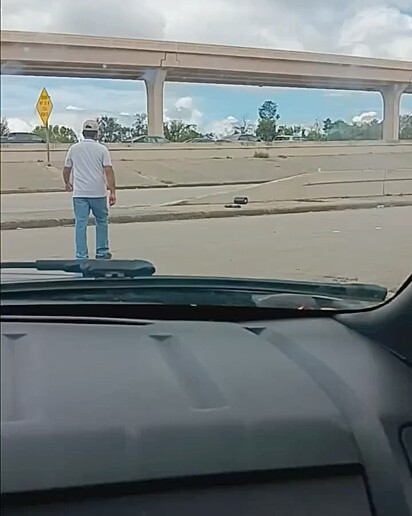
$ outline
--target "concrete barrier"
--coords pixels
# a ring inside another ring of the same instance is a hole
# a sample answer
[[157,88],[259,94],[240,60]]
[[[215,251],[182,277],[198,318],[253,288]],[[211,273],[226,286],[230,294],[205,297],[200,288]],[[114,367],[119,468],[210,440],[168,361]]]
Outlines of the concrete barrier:
[[[294,156],[326,156],[364,154],[370,153],[379,154],[412,152],[412,142],[408,141],[393,143],[377,141],[351,142],[274,142],[266,144],[257,142],[197,144],[173,143],[159,145],[145,144],[107,144],[115,161],[163,160],[188,158],[193,159],[224,158],[228,156],[235,158],[253,157],[256,150],[264,150],[268,152],[270,158],[281,155]],[[1,162],[46,162],[46,148],[44,144],[0,144]],[[51,161],[61,163],[70,145],[66,144],[51,144]]]
[[[321,142],[323,143],[306,142],[300,143],[282,142],[269,145],[253,144],[201,144],[195,145],[173,144],[157,145],[135,144],[126,146],[122,144],[109,145],[116,173],[118,187],[124,188],[136,188],[193,185],[237,184],[257,183],[277,180],[303,173],[313,173],[319,169],[331,171],[362,171],[387,169],[408,170],[412,162],[412,143],[389,144],[380,142]],[[50,167],[46,163],[45,149],[36,145],[9,145],[1,145],[1,193],[62,190],[61,170],[68,145],[52,145]],[[270,157],[265,159],[253,157],[257,149],[266,149]]]

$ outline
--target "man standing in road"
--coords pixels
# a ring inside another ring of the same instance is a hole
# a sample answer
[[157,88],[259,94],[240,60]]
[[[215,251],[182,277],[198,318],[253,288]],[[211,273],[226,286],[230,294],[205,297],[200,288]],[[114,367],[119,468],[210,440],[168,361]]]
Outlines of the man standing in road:
[[107,189],[109,193],[109,205],[114,206],[116,199],[115,178],[109,150],[97,141],[98,133],[98,123],[94,120],[87,120],[83,126],[83,140],[71,146],[68,151],[65,161],[63,174],[66,190],[73,193],[73,205],[75,221],[75,237],[76,259],[83,259],[88,258],[87,237],[87,226],[90,210],[95,218],[96,242],[96,259],[111,259],[108,241],[108,216]]

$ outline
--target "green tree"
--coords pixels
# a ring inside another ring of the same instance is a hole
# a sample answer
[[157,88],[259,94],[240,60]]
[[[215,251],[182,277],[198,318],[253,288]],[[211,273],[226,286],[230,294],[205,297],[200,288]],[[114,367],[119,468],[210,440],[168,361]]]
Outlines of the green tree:
[[164,134],[167,139],[173,142],[183,142],[201,136],[201,133],[197,130],[197,126],[193,124],[187,124],[181,120],[170,120],[164,124]]
[[119,143],[125,139],[125,128],[118,121],[115,117],[111,117],[106,115],[103,115],[97,119],[99,127],[99,138],[101,142],[108,143]]
[[282,135],[289,136],[293,135],[293,129],[291,126],[281,125],[277,127],[277,134],[275,135]]
[[258,111],[259,117],[260,119],[267,120],[276,121],[280,119],[280,115],[278,113],[278,104],[273,101],[269,100],[266,100],[260,107]]
[[327,135],[332,128],[333,124],[332,120],[330,118],[326,118],[323,122],[323,132]]
[[125,142],[130,141],[134,139],[147,134],[147,118],[145,113],[139,113],[134,115],[134,120],[131,126],[121,126],[120,133],[121,131],[121,140],[119,141]]
[[374,119],[369,122],[361,124],[354,124],[352,132],[352,139],[357,140],[377,140],[382,139],[383,133],[383,129],[382,124],[378,119]]
[[412,115],[401,115],[400,118],[400,137],[401,139],[412,140]]
[[333,121],[330,119],[326,119],[324,122],[324,129],[326,136],[327,140],[335,141],[350,140],[352,139],[353,133],[352,126],[343,120],[339,120]]
[[132,125],[122,125],[115,117],[103,116],[98,119],[99,127],[99,134],[101,142],[110,143],[127,142],[139,137],[147,134],[147,117],[145,113],[138,113],[134,115],[134,119]]
[[312,127],[306,132],[305,136],[306,140],[311,141],[321,141],[325,139],[326,138],[322,131],[322,130],[319,123],[317,119],[316,119]]
[[37,126],[33,129],[32,133],[46,140],[47,138],[47,131],[49,135],[49,141],[52,143],[73,143],[77,142],[77,138],[76,134],[73,129],[67,127],[62,125],[51,125],[47,128],[42,126]]
[[276,126],[271,120],[263,119],[259,119],[256,130],[256,137],[266,142],[270,142],[274,140],[277,134]]
[[248,120],[246,116],[243,116],[243,117],[241,122],[236,124],[233,128],[235,132],[235,134],[253,134],[254,132],[254,127],[252,123]]
[[292,126],[282,125],[283,126],[279,126],[277,131],[277,135],[294,136],[300,136],[300,137],[304,136],[305,132],[304,128],[300,125],[296,125]]
[[[382,138],[382,123],[375,119],[369,122],[360,124],[359,123],[353,124],[349,124],[342,120],[331,121],[330,119],[328,119],[327,130],[325,133],[325,139],[332,141],[366,140],[377,140]],[[325,127],[325,120],[324,127]]]
[[303,137],[305,136],[305,129],[300,125],[294,125],[293,128],[293,135]]
[[256,132],[256,136],[261,139],[265,141],[269,142],[274,140],[277,134],[277,123],[281,116],[278,113],[278,104],[270,100],[266,100],[260,107],[258,111],[259,117]]
[[135,114],[133,123],[131,127],[131,132],[134,138],[148,134],[147,133],[148,128],[147,123],[147,115],[144,113],[137,113],[139,114]]
[[2,117],[0,121],[0,135],[1,137],[5,137],[8,136],[9,132],[9,126],[8,121],[6,117]]
[[325,136],[318,130],[316,130],[312,128],[307,133],[305,137],[307,141],[321,141],[325,139]]

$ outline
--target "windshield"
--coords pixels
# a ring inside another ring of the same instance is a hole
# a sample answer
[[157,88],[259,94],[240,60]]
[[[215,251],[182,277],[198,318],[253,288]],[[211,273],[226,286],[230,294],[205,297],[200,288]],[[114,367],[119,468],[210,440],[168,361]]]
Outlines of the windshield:
[[370,284],[383,287],[392,296],[412,272],[412,1],[347,0],[343,9],[338,0],[316,0],[310,3],[273,0],[177,0],[173,2],[128,0],[115,8],[113,2],[87,1],[2,0],[1,113],[1,261],[32,261],[47,259],[139,259],[153,263],[157,275],[201,276],[346,284]]

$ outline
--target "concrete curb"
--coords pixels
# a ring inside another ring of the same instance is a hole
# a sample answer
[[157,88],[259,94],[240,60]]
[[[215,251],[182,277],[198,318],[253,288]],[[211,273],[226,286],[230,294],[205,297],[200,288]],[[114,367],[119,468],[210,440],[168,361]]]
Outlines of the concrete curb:
[[[213,210],[169,211],[150,213],[137,213],[129,215],[125,215],[121,214],[110,217],[111,224],[120,224],[140,222],[152,222],[182,220],[193,220],[219,218],[229,218],[234,217],[301,213],[331,211],[338,211],[373,208],[378,207],[389,207],[412,206],[412,199],[402,200],[383,201],[375,200],[365,200],[357,202],[345,202],[329,204],[303,204],[295,206],[282,206],[274,205],[252,208],[251,207],[234,209],[224,208],[220,207]],[[24,220],[6,221],[1,223],[1,230],[31,229],[56,227],[73,226],[75,221],[70,217],[58,218],[32,220],[28,219]]]
[[[239,181],[212,183],[205,182],[191,183],[156,184],[152,185],[136,185],[116,186],[117,190],[165,189],[174,188],[188,188],[222,186],[231,186],[258,185],[273,181],[270,179],[266,179],[264,180],[255,180]],[[4,190],[0,191],[0,195],[17,194],[46,193],[54,193],[65,192],[64,188],[52,188],[48,189],[26,189],[28,190],[16,189]]]

